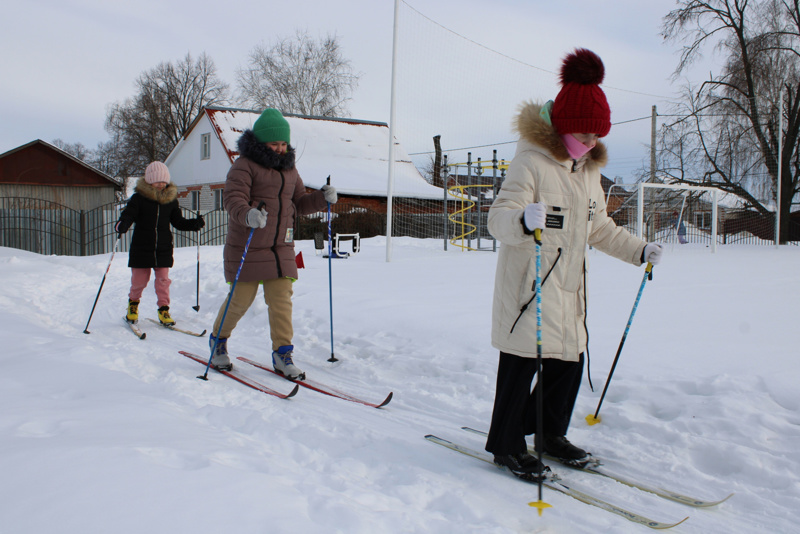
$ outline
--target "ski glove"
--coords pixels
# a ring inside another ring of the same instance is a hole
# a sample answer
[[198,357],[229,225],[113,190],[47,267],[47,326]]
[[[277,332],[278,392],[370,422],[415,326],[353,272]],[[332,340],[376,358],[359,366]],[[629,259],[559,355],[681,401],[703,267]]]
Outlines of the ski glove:
[[325,200],[331,204],[335,204],[338,200],[338,196],[335,188],[327,184],[323,185],[321,189],[324,195]]
[[199,216],[195,219],[195,230],[198,231],[204,227],[205,223],[203,218],[201,215],[197,215]]
[[246,223],[248,227],[255,228],[265,228],[267,221],[267,211],[263,208],[259,210],[255,208],[251,208],[247,214],[246,219]]
[[535,229],[545,229],[547,207],[545,203],[541,202],[528,204],[524,209],[523,216],[523,223],[526,233],[531,234],[533,233]]
[[663,255],[664,249],[663,244],[652,242],[654,243],[648,243],[645,247],[642,254],[642,263],[648,262],[654,265],[654,266],[659,264]]

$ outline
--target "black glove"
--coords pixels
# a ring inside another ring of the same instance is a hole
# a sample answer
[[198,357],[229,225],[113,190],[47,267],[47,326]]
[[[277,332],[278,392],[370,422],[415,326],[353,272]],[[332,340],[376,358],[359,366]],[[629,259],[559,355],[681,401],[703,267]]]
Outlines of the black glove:
[[195,226],[196,231],[198,231],[204,227],[205,223],[203,217],[199,214],[195,220]]

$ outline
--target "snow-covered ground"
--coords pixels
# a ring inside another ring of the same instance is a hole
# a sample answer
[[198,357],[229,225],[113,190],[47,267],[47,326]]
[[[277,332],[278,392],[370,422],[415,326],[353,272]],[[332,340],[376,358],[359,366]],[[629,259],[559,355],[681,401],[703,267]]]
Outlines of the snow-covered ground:
[[[375,402],[394,392],[393,402],[379,410],[301,389],[295,398],[282,400],[254,391],[212,371],[208,383],[195,378],[204,368],[177,353],[185,349],[208,357],[207,339],[170,332],[144,321],[148,339],[140,341],[122,324],[129,281],[126,253],[115,256],[86,336],[83,331],[109,257],[47,257],[0,247],[0,322],[3,326],[0,383],[0,526],[2,533],[371,533],[599,533],[646,532],[650,529],[545,489],[544,500],[553,506],[540,517],[527,503],[537,499],[537,489],[490,466],[431,444],[422,437],[429,432],[482,450],[482,439],[459,429],[464,425],[487,429],[492,406],[497,355],[489,341],[491,299],[496,255],[490,252],[442,251],[442,242],[394,239],[393,262],[386,263],[384,238],[363,239],[361,253],[333,263],[334,352],[341,361],[331,365],[328,260],[315,255],[312,241],[298,243],[307,264],[294,288],[296,362],[313,378]],[[642,278],[642,270],[590,250],[589,299],[593,392],[585,378],[568,437],[606,459],[608,465],[642,480],[710,499],[737,494],[717,508],[693,509],[585,473],[565,472],[579,488],[601,493],[615,503],[662,520],[690,519],[672,531],[688,533],[800,532],[800,410],[798,340],[800,247],[723,246],[713,255],[704,247],[672,245],[645,290],[602,409],[602,423],[589,427],[583,417],[594,412]],[[196,313],[196,249],[176,249],[171,310],[181,327],[207,330],[228,293],[221,274],[221,247],[201,248],[200,310]],[[258,299],[228,342],[231,352],[264,361],[270,358],[266,306]],[[238,368],[272,388],[289,392],[291,383],[242,363]],[[157,316],[152,282],[139,307],[144,318]]]

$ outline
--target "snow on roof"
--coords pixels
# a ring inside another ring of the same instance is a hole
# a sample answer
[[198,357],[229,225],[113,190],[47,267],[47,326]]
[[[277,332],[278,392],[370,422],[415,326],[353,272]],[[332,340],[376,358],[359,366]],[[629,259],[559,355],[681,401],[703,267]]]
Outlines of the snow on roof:
[[[306,186],[318,189],[323,186],[330,174],[332,185],[342,194],[385,197],[387,193],[388,173],[389,129],[385,123],[321,117],[313,117],[285,114],[291,130],[291,144],[296,150],[298,170]],[[251,128],[261,112],[247,110],[208,107],[206,112],[232,162],[238,157],[237,142],[242,133]],[[442,199],[442,190],[426,182],[400,144],[396,142],[395,155],[396,162],[394,178],[393,196],[426,199]]]

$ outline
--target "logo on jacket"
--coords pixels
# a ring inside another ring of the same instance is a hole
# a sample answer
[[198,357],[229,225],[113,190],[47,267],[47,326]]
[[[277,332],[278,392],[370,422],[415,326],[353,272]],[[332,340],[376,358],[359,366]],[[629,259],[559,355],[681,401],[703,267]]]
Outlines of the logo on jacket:
[[546,213],[546,222],[545,227],[548,229],[564,229],[564,216],[565,215],[561,214],[562,210],[561,207],[556,206],[552,206],[548,208],[554,213]]
[[597,202],[590,199],[589,202],[588,221],[592,222],[597,208]]

